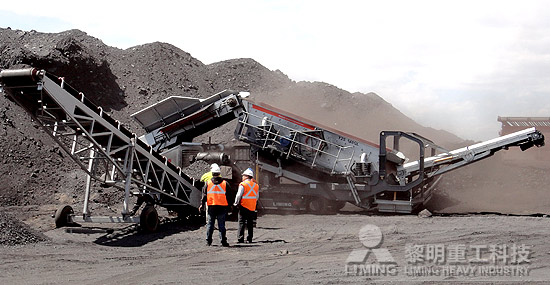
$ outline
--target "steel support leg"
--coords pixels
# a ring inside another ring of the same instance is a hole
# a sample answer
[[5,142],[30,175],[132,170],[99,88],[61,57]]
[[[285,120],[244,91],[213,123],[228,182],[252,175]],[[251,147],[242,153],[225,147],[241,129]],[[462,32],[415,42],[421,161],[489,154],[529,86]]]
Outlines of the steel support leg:
[[84,202],[83,211],[83,215],[84,217],[89,215],[89,202],[91,187],[91,183],[92,179],[91,174],[92,173],[95,159],[95,151],[93,147],[93,144],[90,144],[90,149],[88,167],[88,171],[86,179],[86,184]]
[[131,139],[131,143],[127,150],[126,156],[125,169],[125,191],[123,207],[122,214],[124,216],[129,214],[129,199],[131,183],[132,171],[133,166],[133,162],[135,143],[135,137]]

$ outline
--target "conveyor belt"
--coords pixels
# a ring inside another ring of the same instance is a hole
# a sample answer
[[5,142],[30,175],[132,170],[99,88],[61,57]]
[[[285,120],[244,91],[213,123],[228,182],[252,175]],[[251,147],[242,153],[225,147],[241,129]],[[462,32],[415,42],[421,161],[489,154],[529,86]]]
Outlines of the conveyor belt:
[[[154,195],[159,198],[155,202],[162,206],[191,206],[197,208],[200,202],[201,192],[194,184],[194,180],[172,164],[139,139],[119,122],[108,115],[101,108],[91,103],[84,95],[66,84],[63,78],[59,78],[33,68],[16,70],[3,70],[0,74],[1,88],[21,106],[27,110],[31,115],[47,132],[75,161],[92,178],[122,189],[131,194],[143,193]],[[123,213],[128,209],[126,204]],[[83,215],[87,214],[86,206]],[[85,196],[89,196],[88,188]]]

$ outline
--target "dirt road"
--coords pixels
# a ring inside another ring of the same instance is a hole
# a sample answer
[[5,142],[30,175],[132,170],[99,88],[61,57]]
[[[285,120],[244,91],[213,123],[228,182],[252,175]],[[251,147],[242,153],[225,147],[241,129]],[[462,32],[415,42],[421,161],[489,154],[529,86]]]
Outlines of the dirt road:
[[[225,283],[237,284],[246,283],[274,284],[321,283],[407,282],[424,283],[451,281],[455,283],[470,283],[474,281],[501,282],[550,281],[550,245],[547,241],[550,225],[550,219],[543,217],[486,215],[419,218],[411,215],[372,216],[353,212],[344,212],[337,215],[287,215],[267,214],[259,218],[254,244],[235,244],[237,223],[228,221],[229,248],[220,247],[217,239],[210,248],[205,245],[205,227],[191,226],[169,220],[162,224],[159,232],[151,234],[139,232],[132,226],[120,226],[112,231],[114,225],[85,225],[79,228],[54,229],[44,232],[50,241],[22,246],[1,248],[0,284],[172,284],[189,283],[202,284]],[[383,264],[378,253],[364,246],[359,238],[359,231],[369,223],[371,228],[380,228],[383,238],[377,249],[387,249],[396,263]],[[354,250],[370,250],[373,254],[367,257],[365,264],[354,266],[346,260]],[[498,249],[506,248],[503,255],[496,255],[496,260],[491,261],[493,244]],[[461,264],[457,264],[457,250],[460,246],[464,246]],[[411,255],[413,245],[424,250],[413,259]],[[481,263],[471,263],[476,258],[489,260]]]

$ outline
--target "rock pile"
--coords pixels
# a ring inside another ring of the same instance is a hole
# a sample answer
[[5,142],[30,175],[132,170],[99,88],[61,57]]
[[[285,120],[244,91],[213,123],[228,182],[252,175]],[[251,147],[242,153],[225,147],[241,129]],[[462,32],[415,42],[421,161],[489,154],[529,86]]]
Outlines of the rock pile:
[[47,239],[44,235],[32,229],[28,226],[14,217],[10,214],[4,212],[0,212],[0,245],[5,245],[10,246],[17,245],[21,245],[43,241],[46,241]]

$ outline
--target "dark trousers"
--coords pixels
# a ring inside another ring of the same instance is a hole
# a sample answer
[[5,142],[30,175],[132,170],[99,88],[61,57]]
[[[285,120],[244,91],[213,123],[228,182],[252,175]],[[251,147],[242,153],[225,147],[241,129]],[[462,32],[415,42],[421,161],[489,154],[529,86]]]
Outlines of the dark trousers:
[[207,235],[206,239],[210,244],[212,241],[212,237],[214,229],[214,225],[216,220],[218,221],[218,225],[220,240],[222,244],[227,242],[226,235],[225,221],[226,219],[227,207],[214,205],[212,206],[208,206],[207,221]]
[[244,207],[240,205],[239,204],[238,224],[239,222],[238,237],[238,241],[242,242],[244,241],[244,237],[245,225],[248,233],[247,238],[247,242],[252,242],[253,236],[253,221],[255,217],[256,213],[253,211],[251,211]]

